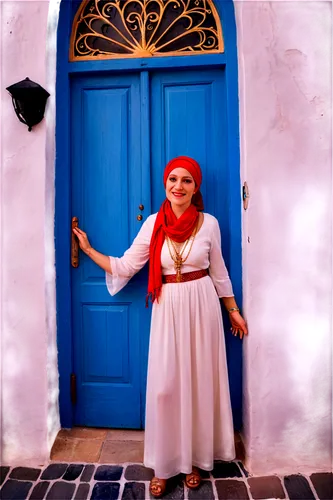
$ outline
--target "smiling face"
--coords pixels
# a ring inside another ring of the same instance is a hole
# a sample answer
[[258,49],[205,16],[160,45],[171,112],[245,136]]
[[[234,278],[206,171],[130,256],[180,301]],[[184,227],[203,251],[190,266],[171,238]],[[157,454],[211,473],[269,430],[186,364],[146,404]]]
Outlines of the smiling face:
[[170,201],[172,206],[185,209],[189,207],[191,203],[192,197],[196,190],[195,182],[192,176],[186,169],[180,167],[174,169],[169,175],[166,182],[166,198]]

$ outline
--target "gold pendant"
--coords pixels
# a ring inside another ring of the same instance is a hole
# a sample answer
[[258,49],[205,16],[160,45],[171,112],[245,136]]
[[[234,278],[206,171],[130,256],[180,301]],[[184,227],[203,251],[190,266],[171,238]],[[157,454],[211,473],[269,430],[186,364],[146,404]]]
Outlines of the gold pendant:
[[178,257],[174,265],[176,272],[176,282],[181,282],[181,271],[182,259]]

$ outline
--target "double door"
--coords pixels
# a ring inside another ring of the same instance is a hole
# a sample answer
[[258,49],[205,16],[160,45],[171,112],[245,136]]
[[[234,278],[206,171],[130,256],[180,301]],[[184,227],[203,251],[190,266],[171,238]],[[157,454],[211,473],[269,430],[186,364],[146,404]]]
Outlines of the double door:
[[[93,247],[108,255],[121,256],[130,245],[145,219],[152,213],[156,212],[164,199],[163,170],[168,160],[179,155],[188,155],[196,159],[202,167],[204,180],[202,190],[206,211],[218,217],[222,233],[224,254],[227,265],[229,244],[227,138],[225,105],[226,101],[223,68],[212,70],[127,73],[123,75],[75,77],[71,89],[71,144],[72,216],[78,216],[80,226],[88,235]],[[73,363],[77,387],[74,423],[78,425],[121,428],[142,428],[144,424],[145,395],[150,316],[150,309],[144,308],[147,289],[147,266],[133,278],[125,288],[112,298],[107,292],[104,272],[81,252],[78,268],[72,268]]]

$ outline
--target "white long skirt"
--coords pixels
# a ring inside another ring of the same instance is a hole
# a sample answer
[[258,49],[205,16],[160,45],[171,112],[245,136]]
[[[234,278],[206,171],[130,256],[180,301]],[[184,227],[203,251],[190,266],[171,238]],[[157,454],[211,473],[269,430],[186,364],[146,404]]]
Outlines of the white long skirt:
[[160,302],[153,305],[148,368],[144,460],[145,466],[154,469],[156,477],[167,479],[180,473],[190,473],[193,465],[205,470],[212,470],[214,458],[227,461],[235,459],[234,436],[226,359],[223,325],[219,300],[211,278],[208,276],[197,280],[184,283],[163,285]]

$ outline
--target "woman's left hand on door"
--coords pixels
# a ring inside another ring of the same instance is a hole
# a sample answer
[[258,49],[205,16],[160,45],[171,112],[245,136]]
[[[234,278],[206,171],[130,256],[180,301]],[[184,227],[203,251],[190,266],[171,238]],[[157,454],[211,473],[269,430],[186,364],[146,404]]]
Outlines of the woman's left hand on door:
[[243,336],[243,335],[247,335],[248,333],[246,322],[238,311],[234,311],[234,312],[229,313],[229,316],[231,324],[231,330],[232,334],[236,336],[239,334],[239,335],[242,340]]

